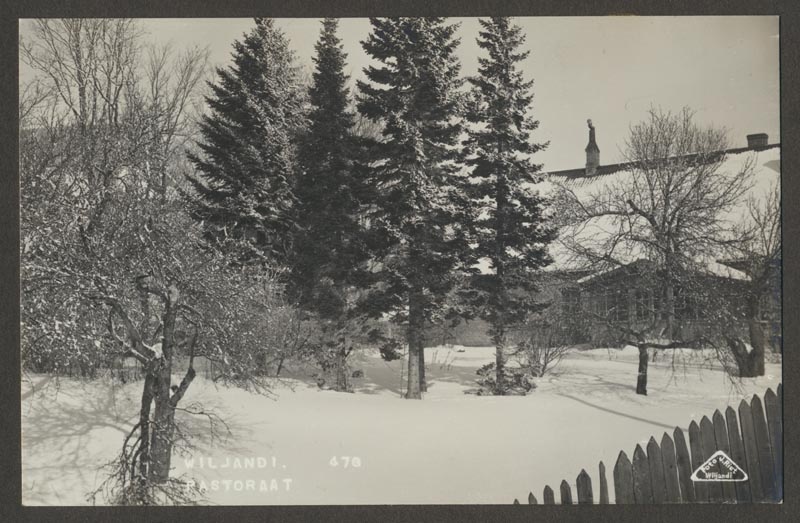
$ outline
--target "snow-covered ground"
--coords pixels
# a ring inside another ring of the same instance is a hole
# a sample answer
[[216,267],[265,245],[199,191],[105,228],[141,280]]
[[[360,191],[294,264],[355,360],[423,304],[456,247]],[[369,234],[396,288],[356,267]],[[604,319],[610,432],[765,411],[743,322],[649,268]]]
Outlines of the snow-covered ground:
[[[636,349],[575,351],[550,376],[539,379],[538,388],[526,397],[488,397],[464,393],[474,388],[475,370],[493,359],[492,348],[427,348],[429,391],[421,402],[401,399],[402,361],[386,363],[374,351],[355,355],[352,368],[364,370],[353,395],[321,390],[308,378],[297,377],[276,385],[277,398],[267,398],[236,389],[220,388],[201,377],[196,378],[181,405],[199,402],[226,420],[232,434],[224,441],[210,441],[205,435],[208,421],[179,413],[195,434],[193,458],[173,457],[174,474],[188,473],[207,489],[206,502],[217,504],[289,504],[508,503],[533,491],[540,500],[545,483],[555,487],[564,479],[573,482],[582,467],[596,480],[598,461],[606,463],[610,486],[612,466],[620,449],[631,455],[636,444],[712,413],[756,392],[760,394],[781,382],[780,364],[768,363],[765,377],[744,380],[738,388],[731,385],[722,372],[702,355],[690,352],[661,355],[650,367],[648,397],[635,395]],[[22,419],[23,503],[27,505],[87,505],[86,495],[104,479],[100,465],[113,459],[136,418],[141,384],[113,385],[106,379],[92,382],[31,376],[23,381]]]

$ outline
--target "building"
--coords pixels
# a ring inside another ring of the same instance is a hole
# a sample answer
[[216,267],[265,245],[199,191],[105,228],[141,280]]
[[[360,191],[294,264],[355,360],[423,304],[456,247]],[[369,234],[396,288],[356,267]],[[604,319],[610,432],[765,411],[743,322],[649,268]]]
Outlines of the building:
[[[583,340],[599,345],[613,343],[608,327],[620,326],[638,330],[652,323],[660,297],[654,286],[653,270],[644,254],[633,249],[623,253],[624,262],[611,265],[577,263],[574,246],[584,241],[588,247],[606,241],[614,234],[613,227],[607,221],[594,223],[578,233],[563,234],[551,249],[555,262],[549,274],[560,290],[560,305],[567,316],[574,316],[581,310],[593,318]],[[725,258],[716,253],[709,253],[700,263],[702,270],[691,277],[691,289],[670,288],[675,298],[675,335],[687,340],[710,324],[712,303],[703,303],[695,289],[710,285],[723,288],[727,296],[738,297],[744,293],[752,276],[744,260]],[[733,172],[750,162],[754,172],[753,185],[747,190],[746,198],[762,203],[770,187],[780,182],[780,144],[769,144],[767,134],[760,133],[747,136],[748,146],[717,151],[703,157],[688,155],[673,159],[688,164],[716,161],[722,172]],[[590,202],[605,191],[633,182],[637,166],[632,163],[601,165],[595,126],[588,120],[589,133],[585,165],[579,168],[548,172],[547,185],[565,188],[579,201]],[[771,291],[764,295],[759,317],[774,351],[780,349],[780,261],[774,264],[769,278]],[[745,214],[741,207],[726,213],[724,220],[735,224],[743,221]],[[571,241],[572,249],[566,247]]]

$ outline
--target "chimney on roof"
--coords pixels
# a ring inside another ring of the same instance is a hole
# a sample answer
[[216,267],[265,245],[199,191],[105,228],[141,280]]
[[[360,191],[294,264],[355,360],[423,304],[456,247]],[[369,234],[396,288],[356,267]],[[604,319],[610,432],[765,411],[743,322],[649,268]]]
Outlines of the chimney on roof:
[[589,129],[589,141],[585,149],[586,155],[586,175],[592,175],[596,174],[599,164],[599,154],[600,152],[595,140],[595,129],[590,118],[587,122]]
[[747,135],[748,148],[753,148],[766,147],[768,144],[768,135],[765,133],[758,133],[756,134],[751,134]]

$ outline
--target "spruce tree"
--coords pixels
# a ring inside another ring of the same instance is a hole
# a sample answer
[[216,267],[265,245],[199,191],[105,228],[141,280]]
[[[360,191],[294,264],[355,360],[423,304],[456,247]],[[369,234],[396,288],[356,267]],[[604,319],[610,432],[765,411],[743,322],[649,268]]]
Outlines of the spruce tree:
[[234,42],[233,65],[217,69],[217,83],[209,83],[212,94],[205,99],[211,112],[203,116],[200,126],[202,138],[198,144],[200,154],[189,154],[198,172],[187,177],[195,191],[193,215],[203,222],[209,235],[219,240],[233,239],[246,244],[246,257],[261,253],[281,260],[291,242],[294,165],[293,138],[303,122],[303,94],[299,87],[297,68],[286,37],[269,18],[255,18],[255,26],[242,40]]
[[352,318],[355,288],[363,274],[365,251],[362,247],[359,217],[360,206],[358,169],[354,161],[357,152],[353,135],[354,115],[349,109],[348,77],[344,73],[346,55],[337,34],[338,20],[326,17],[322,23],[322,30],[315,48],[313,82],[310,88],[309,128],[300,141],[298,159],[299,169],[295,193],[297,200],[295,216],[298,228],[293,247],[291,263],[291,286],[301,308],[314,314],[320,322],[324,337],[320,357],[324,366],[331,365],[336,375],[335,389],[348,390],[346,359],[351,350],[347,343],[347,336]]
[[475,274],[468,294],[472,311],[491,325],[490,333],[496,346],[495,393],[501,396],[507,392],[506,361],[509,329],[541,306],[532,298],[536,291],[534,272],[549,264],[547,245],[554,237],[554,231],[545,224],[544,201],[531,187],[542,179],[539,174],[541,166],[532,162],[531,156],[547,145],[531,143],[531,133],[540,123],[529,116],[533,95],[529,92],[534,82],[525,80],[518,66],[530,53],[519,50],[525,39],[519,27],[512,24],[508,16],[478,20],[482,28],[477,43],[489,56],[479,58],[478,76],[469,79],[471,86],[471,95],[466,116],[470,124],[464,150],[466,164],[471,167],[469,193],[472,206],[471,237],[473,260],[488,259],[491,263],[491,274]]
[[383,123],[383,138],[371,148],[370,168],[371,182],[376,194],[368,215],[377,263],[373,267],[380,283],[370,290],[367,302],[373,314],[389,313],[394,322],[405,327],[409,354],[406,398],[419,399],[424,388],[424,331],[427,324],[441,320],[447,294],[452,286],[452,273],[466,247],[460,226],[463,206],[463,179],[459,177],[458,153],[460,103],[458,94],[460,65],[454,53],[459,41],[453,36],[458,25],[450,25],[442,18],[371,18],[372,32],[361,45],[378,64],[364,69],[368,82],[358,82],[359,92],[358,109],[366,118]]

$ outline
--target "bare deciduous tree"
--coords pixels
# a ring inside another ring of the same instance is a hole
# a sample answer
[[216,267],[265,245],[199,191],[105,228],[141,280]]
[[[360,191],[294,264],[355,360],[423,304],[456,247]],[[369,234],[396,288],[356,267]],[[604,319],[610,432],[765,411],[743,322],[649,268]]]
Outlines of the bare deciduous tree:
[[[782,254],[780,192],[777,184],[772,184],[762,199],[752,196],[747,200],[745,221],[739,228],[737,236],[742,237],[742,242],[732,246],[727,263],[747,274],[748,280],[741,293],[742,305],[728,311],[729,320],[723,326],[724,340],[733,357],[740,377],[764,376],[765,355],[768,344],[769,317],[765,318],[765,308],[773,308],[771,319],[779,318],[780,296],[774,293],[780,288],[780,267]],[[743,316],[747,326],[746,335],[738,335],[740,330],[729,325]]]
[[[622,342],[637,346],[640,352],[637,393],[646,395],[648,348],[671,348],[697,346],[704,335],[686,337],[676,326],[676,305],[679,299],[701,298],[720,282],[708,269],[708,262],[712,262],[722,249],[738,241],[730,223],[724,219],[724,214],[742,201],[752,184],[753,162],[748,160],[732,171],[727,170],[724,151],[728,148],[725,132],[720,129],[699,127],[694,121],[693,111],[685,108],[677,114],[651,109],[648,119],[631,127],[624,151],[627,169],[624,176],[611,175],[588,194],[578,194],[566,184],[561,185],[557,199],[565,206],[568,224],[562,229],[561,244],[580,266],[601,272],[619,269],[636,275],[655,296],[649,303],[652,314],[645,314],[639,323],[586,311],[597,320],[607,322]],[[647,260],[635,269],[630,265],[637,260]],[[676,295],[679,288],[684,296]]]
[[[108,491],[114,502],[128,503],[185,502],[180,485],[169,475],[171,454],[184,435],[175,418],[177,410],[208,416],[201,408],[179,406],[196,375],[194,363],[198,357],[212,361],[222,381],[264,392],[269,386],[259,368],[270,323],[256,320],[273,312],[271,297],[277,282],[260,267],[237,267],[206,240],[199,225],[191,219],[174,184],[175,170],[182,167],[185,141],[193,134],[192,105],[205,70],[206,51],[191,50],[178,56],[167,48],[151,48],[143,54],[138,27],[132,20],[35,20],[32,41],[22,43],[22,57],[38,74],[20,103],[21,245],[23,364],[41,371],[62,373],[65,367],[78,366],[86,377],[121,357],[134,357],[145,369],[139,418],[125,440]],[[172,383],[179,360],[186,362],[180,383]]]

